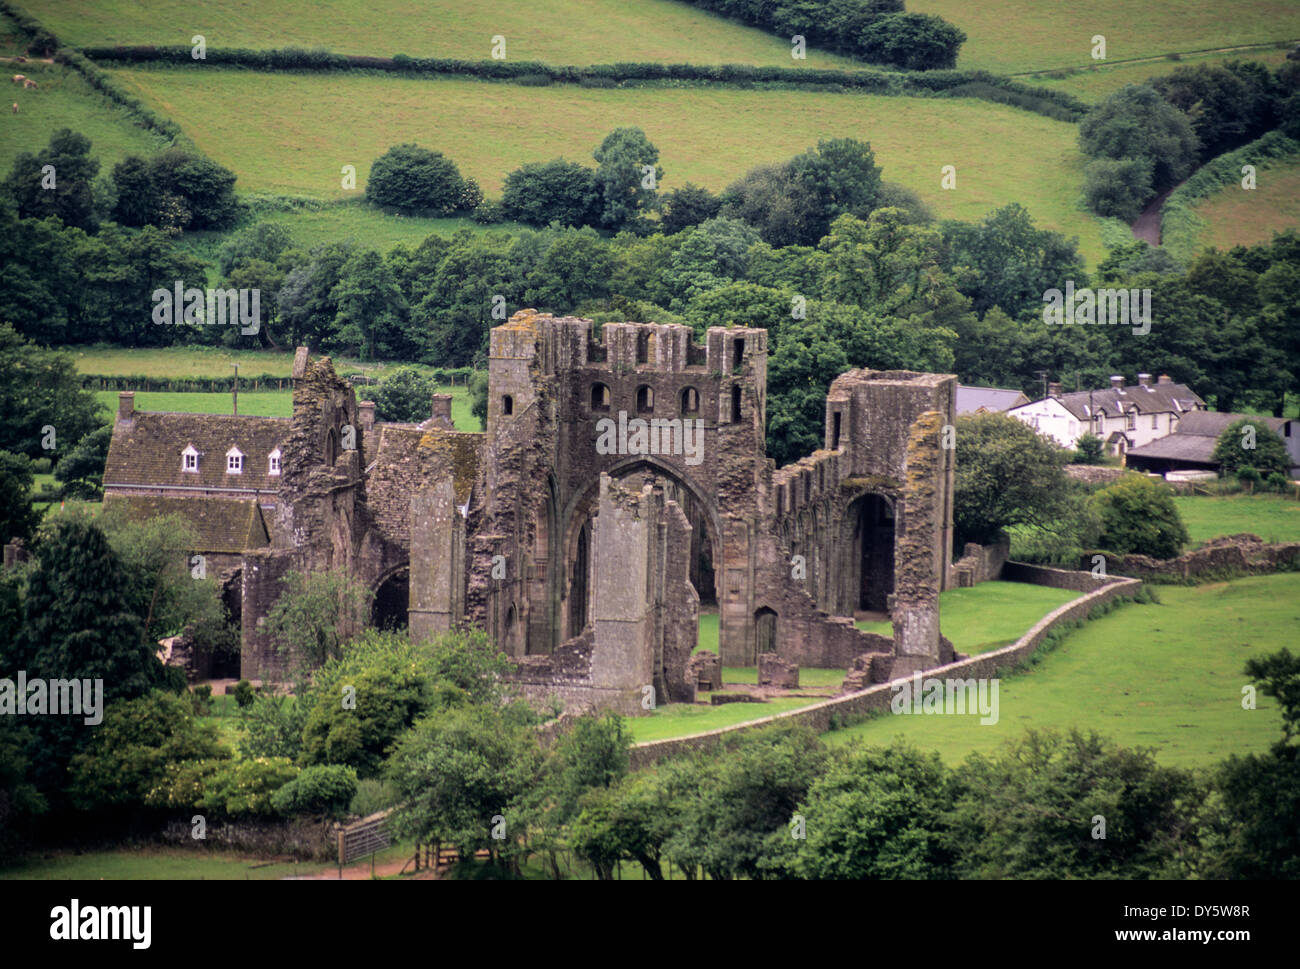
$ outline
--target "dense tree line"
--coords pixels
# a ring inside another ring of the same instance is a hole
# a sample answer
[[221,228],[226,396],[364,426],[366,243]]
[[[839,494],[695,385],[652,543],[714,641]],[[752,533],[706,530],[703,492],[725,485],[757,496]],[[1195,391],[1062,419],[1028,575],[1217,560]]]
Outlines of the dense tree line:
[[1099,214],[1132,221],[1151,198],[1183,181],[1198,165],[1241,146],[1278,127],[1293,137],[1300,133],[1300,62],[1287,61],[1273,73],[1259,63],[1230,61],[1221,66],[1203,64],[1179,68],[1144,84],[1130,84],[1097,103],[1080,122],[1079,145],[1091,159],[1086,172],[1085,196],[1091,209]]
[[904,12],[904,0],[775,0],[769,3],[759,3],[752,0],[686,0],[694,5],[762,28],[786,37],[803,36],[808,45],[831,50],[871,62],[912,70],[955,68],[958,52],[967,38],[962,31],[937,16]]

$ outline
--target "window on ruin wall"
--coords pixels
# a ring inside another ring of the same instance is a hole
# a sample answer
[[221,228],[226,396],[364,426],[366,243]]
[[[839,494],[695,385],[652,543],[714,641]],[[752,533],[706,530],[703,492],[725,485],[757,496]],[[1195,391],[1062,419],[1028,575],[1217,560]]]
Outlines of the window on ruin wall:
[[591,388],[591,402],[590,406],[593,411],[610,411],[611,395],[610,388],[606,385],[602,383],[594,383]]
[[652,388],[647,385],[642,385],[637,389],[636,402],[637,410],[642,413],[653,412],[654,408],[654,392]]
[[731,422],[739,422],[741,419],[741,388],[739,384],[734,384],[731,389]]
[[504,395],[502,399],[502,414],[505,416],[510,416],[513,412],[513,399],[511,395]]
[[640,331],[637,337],[636,362],[639,364],[647,363],[649,358],[650,336],[649,332],[645,331]]
[[696,414],[699,410],[699,395],[697,390],[692,387],[687,387],[681,391],[681,412],[684,414]]

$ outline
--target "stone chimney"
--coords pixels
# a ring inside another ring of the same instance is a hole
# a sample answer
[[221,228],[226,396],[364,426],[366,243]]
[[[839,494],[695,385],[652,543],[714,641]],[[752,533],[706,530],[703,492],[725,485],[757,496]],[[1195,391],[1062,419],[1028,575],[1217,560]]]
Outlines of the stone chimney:
[[1061,395],[1062,386],[1060,382],[1050,382],[1048,385],[1048,396],[1054,398],[1059,398]]
[[1149,387],[1151,384],[1151,374],[1147,373],[1139,373],[1137,376],[1139,386],[1144,387]]
[[362,426],[363,432],[366,436],[370,435],[374,428],[376,404],[372,401],[363,401],[358,404],[359,419]]
[[455,430],[451,415],[452,394],[434,393],[432,397],[431,416],[433,426],[439,427],[449,430]]
[[1158,377],[1157,383],[1161,385],[1168,384],[1172,384],[1172,380],[1167,374],[1163,374]]
[[1111,388],[1119,393],[1123,393],[1125,378],[1119,375],[1112,375],[1110,378]]
[[133,420],[134,408],[134,397],[135,395],[133,391],[121,391],[119,394],[119,404],[117,417],[119,421],[129,422]]

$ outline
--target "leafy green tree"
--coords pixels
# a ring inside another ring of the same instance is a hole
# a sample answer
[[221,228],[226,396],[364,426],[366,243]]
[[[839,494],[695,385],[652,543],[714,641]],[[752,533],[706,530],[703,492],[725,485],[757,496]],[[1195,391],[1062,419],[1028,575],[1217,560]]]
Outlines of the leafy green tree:
[[661,220],[661,229],[666,234],[673,234],[713,218],[720,214],[721,200],[707,189],[698,186],[688,181],[683,187],[664,193]]
[[138,698],[109,705],[102,727],[94,732],[91,740],[71,761],[69,769],[69,791],[73,804],[81,810],[98,810],[108,808],[138,808],[144,805],[149,794],[166,780],[169,765],[188,760],[229,757],[231,753],[220,746],[215,727],[194,717],[186,700],[181,697],[155,692]]
[[1167,485],[1142,475],[1132,474],[1097,492],[1089,500],[1089,505],[1099,519],[1101,531],[1098,540],[1101,547],[1118,554],[1136,553],[1162,559],[1176,557],[1190,539],[1172,498],[1172,492]]
[[1043,292],[1051,288],[1062,287],[1065,280],[1073,279],[1078,288],[1086,285],[1087,275],[1084,261],[1078,251],[1076,239],[1067,239],[1059,233],[1037,228],[1030,213],[1018,203],[1012,203],[991,213],[978,224],[947,222],[942,226],[949,253],[949,261],[945,267],[957,280],[961,291],[972,298],[974,311],[982,318],[991,307],[998,306],[1012,319],[1031,312],[1041,320]]
[[[28,826],[34,818],[47,810],[46,800],[28,778],[30,764],[28,732],[15,721],[22,719],[15,717],[0,718],[0,862],[9,863],[30,845]],[[4,655],[0,651],[0,663]]]
[[609,248],[592,228],[564,230],[555,235],[540,262],[528,277],[529,287],[524,298],[529,305],[563,314],[571,313],[585,301],[602,297],[608,293],[609,280],[614,268],[614,260]]
[[53,134],[47,147],[34,155],[26,152],[18,154],[5,185],[22,218],[43,218],[54,216],[65,224],[93,231],[96,227],[94,181],[101,164],[90,154],[92,146],[88,138],[65,127]]
[[293,247],[293,240],[288,228],[277,222],[260,222],[231,234],[218,251],[217,256],[218,271],[224,277],[228,277],[238,268],[252,261],[275,265],[281,257]]
[[1261,419],[1242,418],[1229,425],[1218,437],[1212,457],[1225,474],[1238,474],[1243,467],[1250,466],[1263,475],[1274,472],[1285,473],[1289,471],[1291,459],[1283,439]]
[[320,345],[328,338],[339,311],[337,292],[343,268],[355,249],[351,242],[325,244],[312,249],[305,262],[292,266],[288,271],[276,297],[278,313],[292,345]]
[[816,450],[824,444],[825,398],[832,380],[848,368],[848,360],[842,347],[830,337],[824,324],[814,317],[785,332],[775,353],[771,354],[768,370],[767,442],[768,454],[780,467]]
[[486,370],[476,370],[470,375],[468,389],[471,402],[471,415],[479,419],[481,431],[486,429],[489,378]]
[[1152,187],[1152,161],[1147,158],[1098,158],[1090,162],[1085,171],[1085,197],[1090,210],[1104,217],[1113,217],[1131,223],[1139,216],[1154,193]]
[[1171,74],[1152,79],[1149,84],[1170,103],[1186,115],[1200,143],[1202,159],[1208,159],[1233,149],[1257,137],[1271,126],[1276,117],[1277,105],[1271,77],[1262,65],[1247,65],[1240,62],[1229,62],[1223,65],[1198,64],[1176,68]]
[[6,375],[0,383],[0,408],[7,417],[0,425],[0,449],[34,458],[51,456],[41,445],[50,438],[46,427],[53,428],[56,452],[75,443],[100,424],[100,405],[91,393],[83,391],[71,355],[41,348],[26,340],[6,324],[0,324],[0,371]]
[[524,833],[511,823],[529,791],[537,785],[542,759],[536,732],[523,724],[510,710],[487,706],[463,706],[438,710],[421,720],[399,740],[389,765],[389,776],[398,790],[401,802],[389,819],[398,836],[429,842],[437,841],[456,846],[464,858],[481,848],[488,848],[495,857],[513,854],[517,838]]
[[869,144],[849,138],[819,140],[817,147],[793,158],[789,164],[794,176],[810,190],[816,201],[818,237],[824,235],[833,221],[843,214],[866,218],[875,206],[882,182],[880,169],[875,162],[874,154]]
[[1002,414],[959,415],[955,425],[956,464],[954,502],[954,522],[961,541],[995,542],[1007,528],[1019,525],[1051,527],[1063,509],[1068,485],[1063,469],[1063,454],[1050,442],[1021,421]]
[[1103,463],[1104,447],[1104,440],[1092,434],[1083,434],[1076,440],[1076,451],[1074,457],[1075,464],[1097,465]]
[[936,753],[925,754],[900,742],[886,749],[856,745],[834,752],[824,774],[813,780],[806,799],[794,812],[804,820],[806,838],[797,841],[787,832],[777,832],[777,849],[767,864],[796,877],[811,879],[873,880],[950,878],[952,862],[946,815],[952,804],[952,775]]
[[409,309],[390,268],[378,251],[363,248],[352,253],[340,269],[339,280],[330,296],[338,308],[331,335],[325,346],[350,351],[363,360],[398,355],[413,349],[404,336]]
[[1151,164],[1153,190],[1159,191],[1177,184],[1191,172],[1197,161],[1199,145],[1196,135],[1187,117],[1150,86],[1130,84],[1099,101],[1079,123],[1079,142],[1081,150],[1088,156],[1116,159],[1131,158],[1143,159]]
[[344,570],[336,570],[303,574],[292,570],[280,579],[285,589],[268,611],[264,622],[265,634],[279,651],[308,666],[317,666],[329,659],[341,656],[343,646],[360,632],[368,618],[368,609],[373,592]]
[[622,717],[609,713],[599,718],[591,715],[576,718],[570,731],[562,735],[547,763],[548,786],[555,800],[557,818],[560,824],[569,822],[577,814],[579,802],[586,792],[595,788],[609,788],[619,782],[628,772],[631,737]]
[[231,655],[239,648],[239,635],[227,616],[218,575],[196,573],[192,557],[200,541],[192,523],[183,515],[171,514],[142,519],[131,517],[128,504],[110,500],[97,519],[130,582],[130,602],[132,610],[143,619],[147,639],[152,642],[184,632],[199,651],[208,655]]
[[212,160],[179,148],[171,148],[147,159],[130,156],[114,167],[113,176],[118,195],[118,202],[113,214],[116,222],[130,226],[153,225],[166,229],[222,229],[234,224],[240,216],[241,207],[234,194],[235,174]]
[[782,832],[790,836],[789,825],[796,806],[805,799],[814,780],[822,773],[827,751],[808,729],[782,727],[741,735],[727,754],[712,761],[694,760],[698,796],[688,799],[678,819],[678,827],[666,845],[666,855],[682,867],[701,868],[714,879],[763,877],[763,859],[770,853],[769,838]]
[[85,435],[65,458],[60,461],[54,472],[56,480],[63,482],[72,496],[88,500],[94,500],[102,497],[102,480],[113,431],[112,425],[105,425]]
[[437,387],[431,377],[413,368],[401,367],[387,374],[372,394],[376,407],[376,416],[378,420],[405,423],[419,423],[430,418],[432,395]]
[[[953,776],[956,787],[951,842],[959,878],[1106,878],[1137,879],[1175,877],[1185,874],[1181,860],[1196,848],[1196,834],[1189,817],[1205,795],[1189,772],[1159,765],[1150,750],[1122,748],[1095,734],[1029,731],[1021,740],[1008,743],[995,757],[973,754]],[[1097,836],[1103,822],[1105,838]]]
[[871,62],[889,64],[909,70],[955,69],[959,49],[968,37],[963,31],[937,16],[917,13],[896,13],[875,18],[862,29],[858,41],[861,56]]
[[0,542],[6,543],[14,539],[29,541],[41,518],[41,514],[32,507],[32,491],[34,479],[30,460],[26,456],[0,450]]
[[580,798],[578,814],[570,824],[570,843],[575,853],[593,866],[601,879],[610,880],[617,862],[626,859],[639,863],[652,880],[663,880],[664,846],[675,830],[675,821],[680,805],[674,803],[672,791],[657,771],[645,770],[628,776],[611,787],[592,787]]
[[510,240],[497,236],[475,236],[465,231],[453,236],[449,250],[437,270],[427,293],[411,313],[412,327],[425,333],[426,361],[442,366],[473,366],[476,357],[485,352],[489,328],[504,323],[505,317],[493,314],[497,307],[518,307],[524,292],[527,273],[513,259]]
[[[400,669],[389,663],[358,668],[349,664],[355,671],[338,684],[339,688],[332,696],[322,687],[315,689],[312,706],[304,727],[302,757],[304,764],[341,764],[355,768],[360,777],[376,776],[392,744],[431,704],[427,680],[410,668]],[[332,684],[339,678],[331,676],[328,681]]]
[[440,216],[450,215],[458,210],[464,203],[464,181],[455,163],[441,153],[409,142],[392,147],[372,165],[365,191],[367,200],[374,205],[390,207],[409,212],[420,212]]
[[658,164],[659,152],[639,127],[620,127],[611,132],[592,154],[598,165],[596,176],[602,195],[601,221],[605,227],[616,230],[621,229],[640,230],[646,223],[645,215],[658,209],[658,183],[662,180],[664,172]]
[[558,158],[546,163],[528,163],[507,175],[504,182],[501,206],[504,217],[529,225],[544,226],[554,222],[562,226],[583,226],[599,224],[602,210],[602,186],[594,169]]

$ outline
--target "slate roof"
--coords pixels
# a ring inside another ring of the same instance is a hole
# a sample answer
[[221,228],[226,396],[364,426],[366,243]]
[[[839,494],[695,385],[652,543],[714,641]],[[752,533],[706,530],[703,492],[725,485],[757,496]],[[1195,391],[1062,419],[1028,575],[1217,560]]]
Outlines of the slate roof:
[[269,544],[269,535],[258,501],[254,499],[233,499],[198,496],[170,497],[110,494],[104,497],[105,507],[123,504],[132,520],[143,520],[167,514],[176,514],[184,517],[193,525],[199,535],[199,546],[193,551],[208,553],[240,553],[247,549],[264,547]]
[[[270,453],[290,436],[291,419],[285,418],[136,411],[130,418],[115,423],[105,468],[104,483],[106,490],[115,486],[176,487],[190,489],[279,491],[280,476],[268,475]],[[233,445],[245,455],[243,473],[227,474],[226,454]],[[183,472],[182,452],[191,444],[199,453],[198,472]]]
[[1237,421],[1248,417],[1265,424],[1272,430],[1281,434],[1288,420],[1282,418],[1262,417],[1234,413],[1202,411],[1185,416],[1176,429],[1176,433],[1205,436],[1209,436],[1217,439],[1228,426]]
[[1217,465],[1212,456],[1216,441],[1215,437],[1197,434],[1184,434],[1181,428],[1176,432],[1138,447],[1131,448],[1128,452],[1129,458],[1149,458],[1184,461],[1210,465]]
[[1172,413],[1180,417],[1206,405],[1200,397],[1183,384],[1168,383],[1129,386],[1120,391],[1110,388],[1098,390],[1063,393],[1057,399],[1071,414],[1081,421],[1089,421],[1093,413],[1100,411],[1112,417],[1128,413],[1136,407],[1138,414]]
[[956,396],[956,411],[957,415],[975,413],[982,408],[987,411],[1000,412],[1028,402],[1028,398],[1020,391],[1012,389],[979,387],[958,385]]

